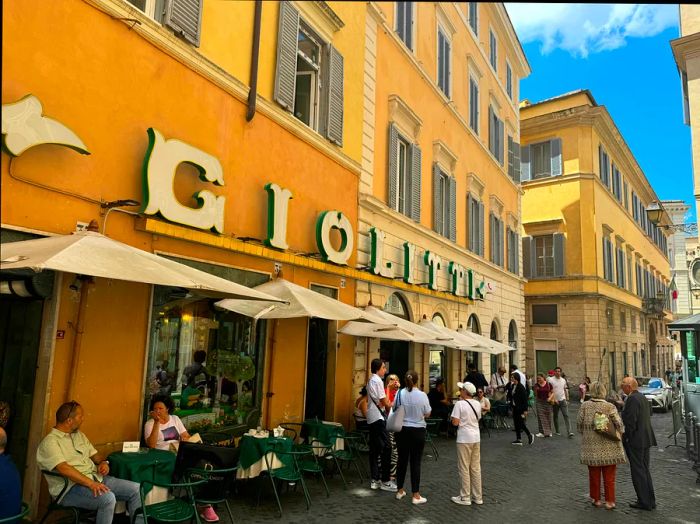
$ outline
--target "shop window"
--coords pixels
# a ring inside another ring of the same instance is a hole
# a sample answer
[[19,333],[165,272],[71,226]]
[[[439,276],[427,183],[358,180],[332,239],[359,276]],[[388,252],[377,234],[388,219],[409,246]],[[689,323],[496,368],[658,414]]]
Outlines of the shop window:
[[558,304],[532,304],[532,325],[554,325],[558,324]]

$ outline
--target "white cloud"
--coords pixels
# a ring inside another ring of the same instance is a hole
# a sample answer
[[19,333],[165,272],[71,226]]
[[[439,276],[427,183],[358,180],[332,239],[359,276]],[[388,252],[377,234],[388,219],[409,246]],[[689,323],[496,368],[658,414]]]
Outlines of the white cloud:
[[535,41],[542,41],[542,53],[546,54],[558,48],[565,50],[575,56],[586,57],[590,54],[622,47],[630,37],[651,37],[670,27],[678,27],[678,4],[562,4],[506,3],[506,7],[521,42],[525,43]]

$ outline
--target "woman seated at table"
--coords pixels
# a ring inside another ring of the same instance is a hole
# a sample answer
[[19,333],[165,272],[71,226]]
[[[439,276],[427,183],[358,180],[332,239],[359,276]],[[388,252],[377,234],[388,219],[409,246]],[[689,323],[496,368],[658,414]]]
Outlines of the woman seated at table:
[[156,395],[151,399],[150,406],[150,418],[146,422],[144,428],[144,438],[148,447],[164,450],[170,450],[170,445],[183,440],[188,440],[190,436],[179,417],[170,414],[174,409],[174,402],[169,396],[161,395]]
[[367,390],[365,386],[363,386],[360,391],[358,397],[355,402],[355,406],[354,417],[356,425],[356,429],[360,430],[363,429],[368,429],[367,419],[366,419],[368,407],[368,403]]
[[480,402],[482,410],[482,416],[490,411],[491,407],[490,400],[486,397],[482,388],[477,389],[477,400]]

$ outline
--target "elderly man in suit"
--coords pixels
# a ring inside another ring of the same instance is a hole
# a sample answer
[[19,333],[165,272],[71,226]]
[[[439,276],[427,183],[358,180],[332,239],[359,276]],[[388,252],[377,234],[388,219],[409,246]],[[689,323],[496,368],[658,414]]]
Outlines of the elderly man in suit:
[[622,382],[622,388],[627,397],[621,414],[625,430],[623,437],[623,445],[629,461],[633,484],[638,500],[628,505],[633,508],[650,511],[656,508],[655,498],[652,480],[649,468],[650,456],[650,447],[657,445],[650,418],[651,412],[651,407],[648,401],[638,390],[638,382],[632,377],[625,377]]

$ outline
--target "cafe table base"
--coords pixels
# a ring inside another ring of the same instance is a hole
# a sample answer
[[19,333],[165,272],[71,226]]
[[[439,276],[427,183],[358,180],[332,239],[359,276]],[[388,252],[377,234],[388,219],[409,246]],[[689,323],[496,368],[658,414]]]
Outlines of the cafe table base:
[[[144,481],[152,481],[162,483],[171,483],[175,465],[176,455],[169,451],[150,449],[144,453],[130,453],[116,452],[109,455],[108,459],[110,463],[110,475],[115,477],[140,483]],[[147,505],[168,500],[168,489],[154,486],[146,494],[145,501]]]

